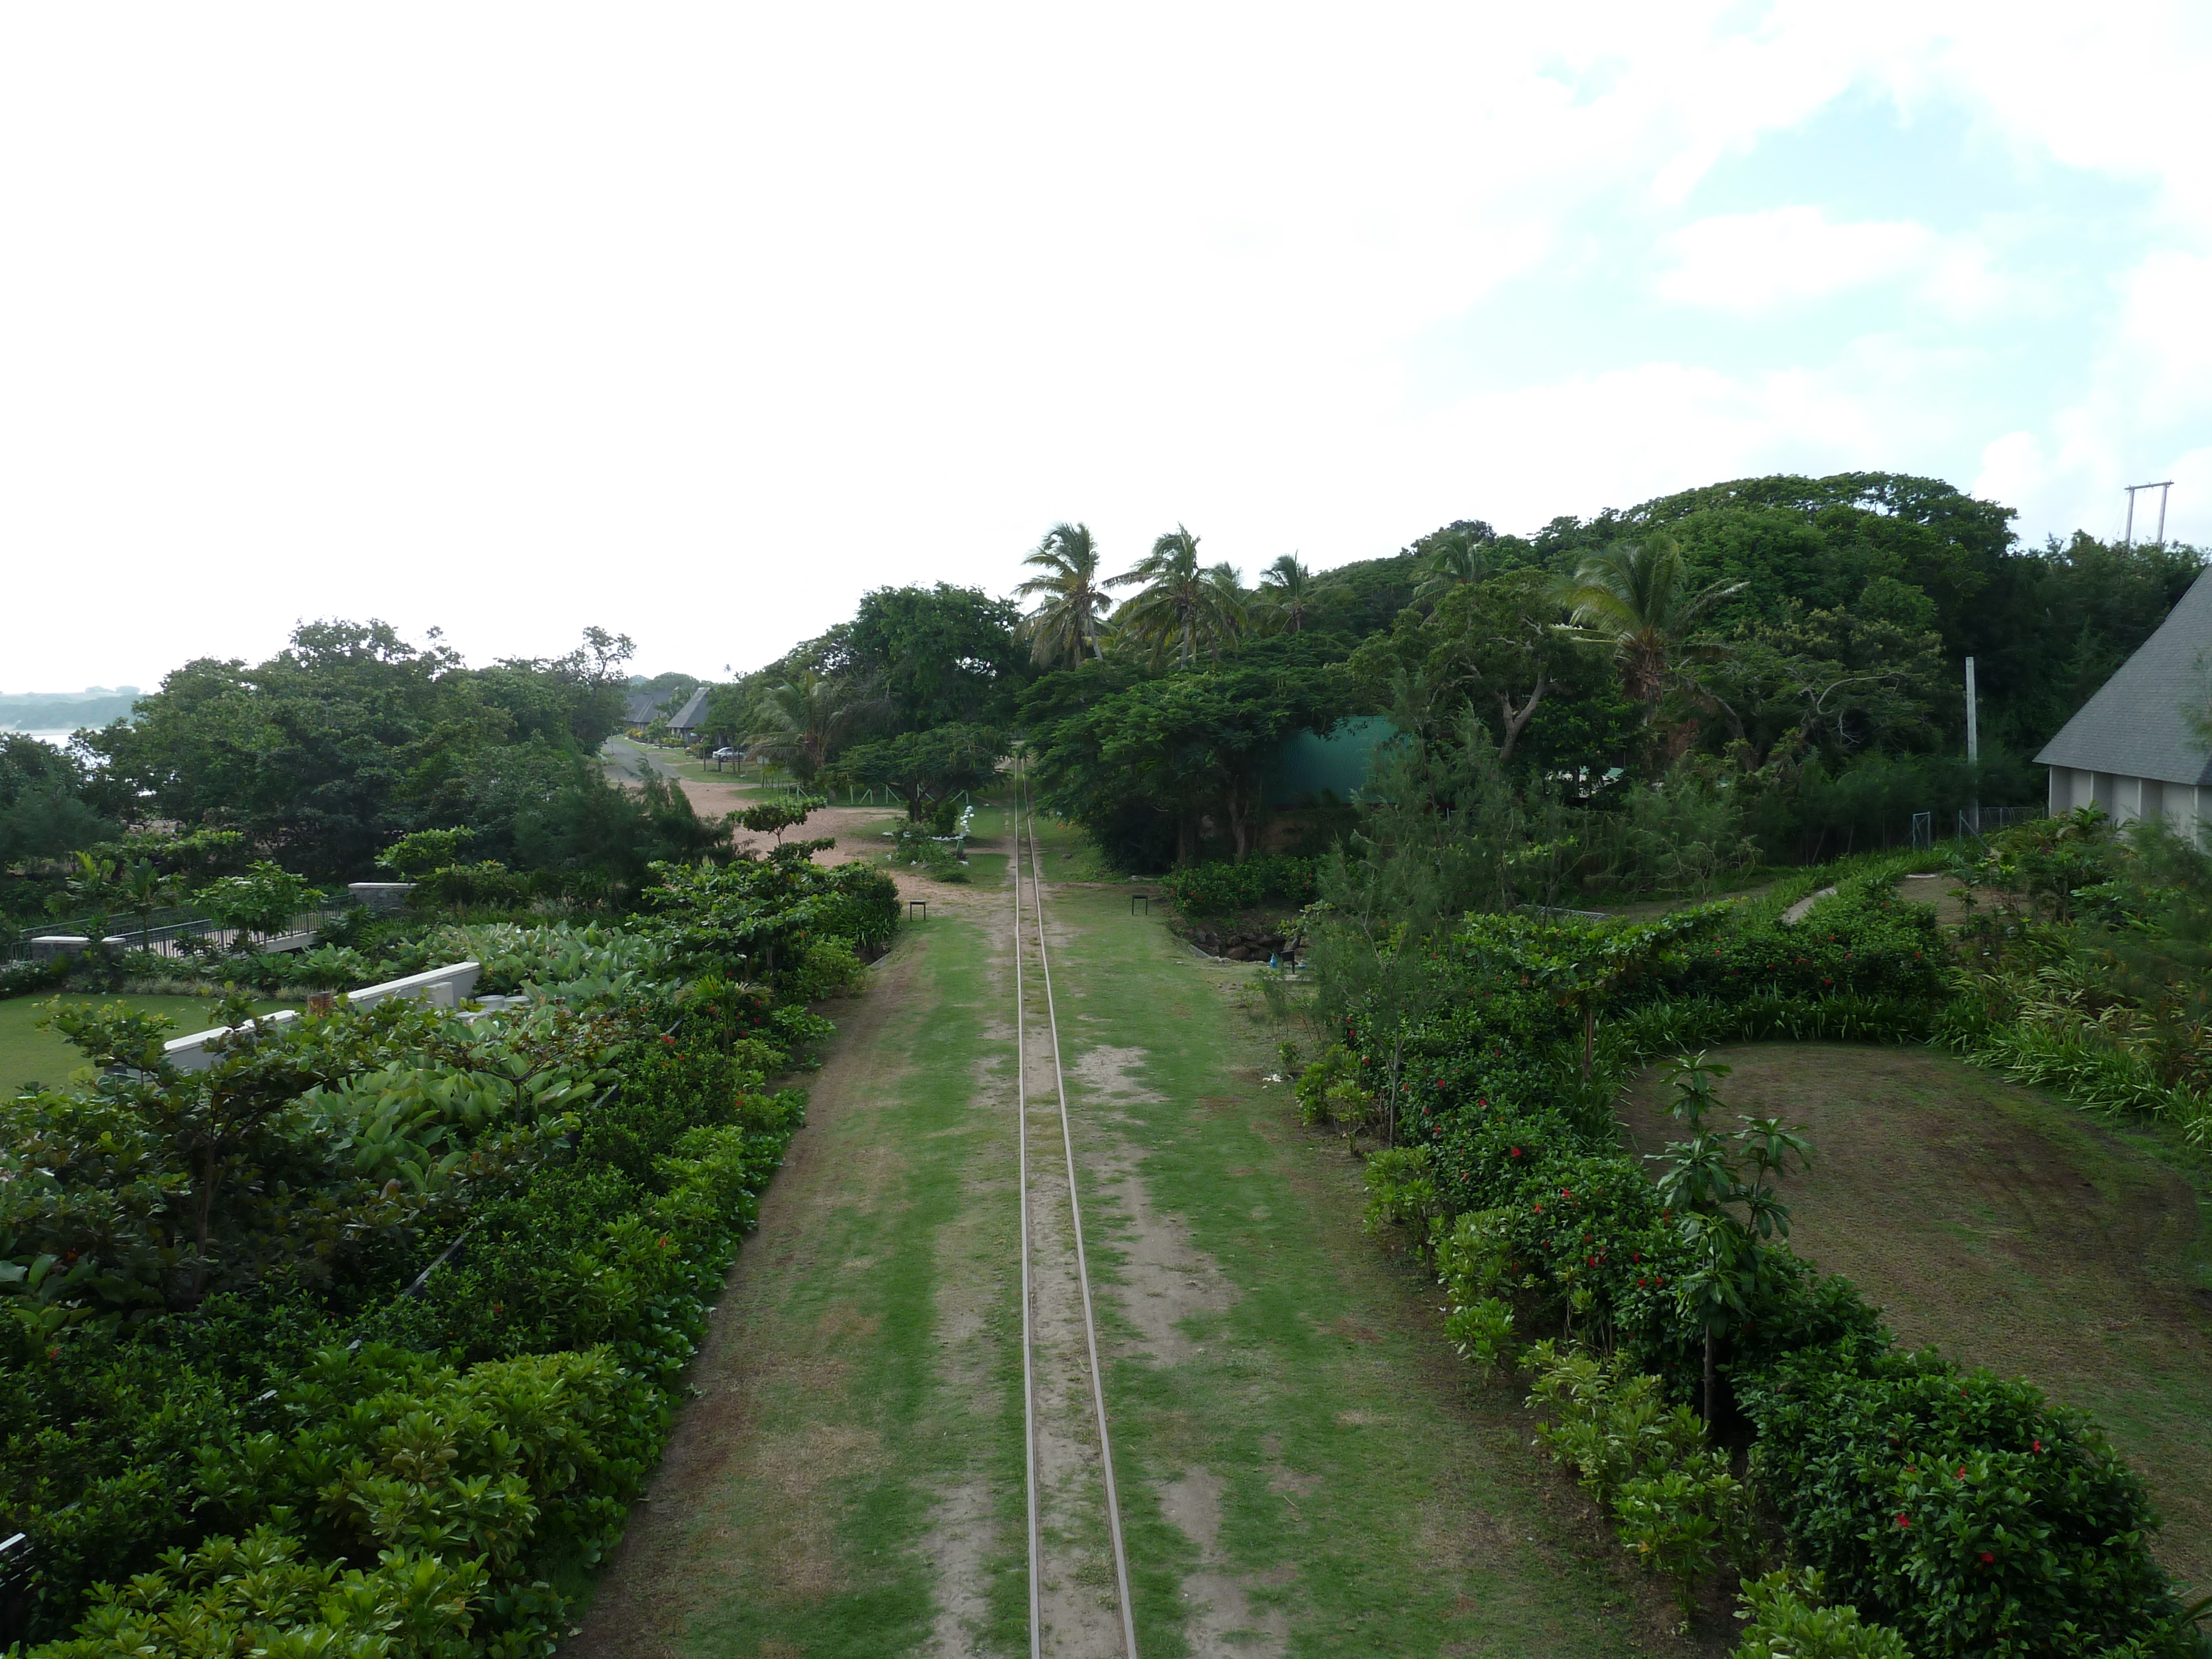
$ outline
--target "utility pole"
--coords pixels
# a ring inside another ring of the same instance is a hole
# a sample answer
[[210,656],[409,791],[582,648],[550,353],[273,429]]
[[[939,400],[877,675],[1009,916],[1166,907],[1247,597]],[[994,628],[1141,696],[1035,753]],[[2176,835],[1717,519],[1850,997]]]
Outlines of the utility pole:
[[2137,491],[2155,488],[2161,490],[2156,544],[2162,547],[2167,503],[2172,482],[2169,480],[2125,487],[2129,498],[2126,531],[2124,536],[2124,547],[2132,547],[2132,524]]
[[1970,810],[1974,831],[1979,834],[1978,702],[1974,658],[1969,654],[1965,660],[1966,735],[1967,757],[1973,776]]

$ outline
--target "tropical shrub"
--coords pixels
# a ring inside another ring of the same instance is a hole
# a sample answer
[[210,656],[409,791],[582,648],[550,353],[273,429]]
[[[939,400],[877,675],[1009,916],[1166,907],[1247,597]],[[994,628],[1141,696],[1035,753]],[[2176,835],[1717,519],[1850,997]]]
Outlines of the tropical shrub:
[[412,908],[454,910],[517,908],[526,903],[530,895],[530,878],[494,859],[470,863],[448,863],[419,875],[407,895],[407,903]]
[[1224,915],[1272,903],[1301,908],[1316,897],[1318,860],[1309,858],[1275,856],[1199,864],[1173,870],[1159,878],[1164,891],[1185,915],[1195,916]]
[[859,862],[824,867],[809,862],[810,842],[782,847],[765,860],[742,860],[723,866],[655,865],[656,884],[643,896],[649,910],[638,931],[665,945],[678,969],[715,969],[770,981],[799,965],[809,940],[840,937],[859,950],[875,951],[887,943],[896,924],[900,908],[896,884],[885,872]]
[[1536,1344],[1521,1362],[1535,1377],[1528,1403],[1547,1413],[1537,1437],[1556,1460],[1572,1467],[1592,1497],[1612,1510],[1623,1543],[1644,1567],[1670,1579],[1685,1619],[1693,1611],[1696,1584],[1724,1562],[1744,1563],[1750,1553],[1749,1504],[1743,1486],[1729,1474],[1726,1456],[1707,1445],[1704,1423],[1686,1406],[1667,1402],[1661,1377],[1632,1373],[1625,1354],[1602,1359],[1577,1349],[1561,1352],[1549,1340]]
[[1790,1355],[1738,1384],[1745,1408],[1759,1430],[1754,1455],[1759,1477],[1794,1540],[1838,1592],[1923,1652],[2002,1655],[2100,1653],[2144,1631],[2146,1611],[2167,1612],[2166,1582],[2143,1545],[2154,1518],[2141,1483],[2082,1412],[2051,1403],[2031,1384],[1960,1369],[1930,1351],[1907,1353],[1860,1341]]
[[792,977],[790,994],[795,1001],[810,1003],[850,994],[860,985],[865,968],[848,940],[833,936],[811,941],[805,948]]
[[337,1561],[304,1559],[301,1540],[273,1525],[264,1525],[241,1538],[213,1537],[194,1550],[166,1551],[154,1571],[97,1588],[81,1635],[40,1650],[50,1659],[165,1659],[171,1656],[248,1652],[274,1659],[386,1659],[400,1652],[431,1659],[454,1659],[482,1650],[471,1644],[489,1576],[481,1564],[394,1549],[382,1552],[373,1571],[343,1571]]
[[313,885],[268,860],[259,860],[244,874],[223,877],[195,891],[193,903],[220,926],[249,936],[265,937],[283,932],[295,915],[313,903],[319,895]]
[[1791,1571],[1784,1568],[1742,1583],[1737,1619],[1747,1621],[1743,1641],[1731,1659],[1911,1659],[1911,1653],[1895,1631],[1862,1622],[1858,1610],[1850,1605],[1830,1606],[1823,1601],[1824,1575],[1815,1571]]
[[69,976],[73,964],[65,957],[40,962],[27,961],[0,963],[0,998],[27,994],[58,985]]

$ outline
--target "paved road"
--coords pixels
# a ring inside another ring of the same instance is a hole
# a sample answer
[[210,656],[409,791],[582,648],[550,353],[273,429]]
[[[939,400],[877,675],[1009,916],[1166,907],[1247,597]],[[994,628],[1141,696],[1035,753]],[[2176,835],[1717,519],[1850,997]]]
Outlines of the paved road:
[[613,776],[641,781],[655,773],[674,781],[681,775],[654,750],[621,736],[610,737],[600,751]]

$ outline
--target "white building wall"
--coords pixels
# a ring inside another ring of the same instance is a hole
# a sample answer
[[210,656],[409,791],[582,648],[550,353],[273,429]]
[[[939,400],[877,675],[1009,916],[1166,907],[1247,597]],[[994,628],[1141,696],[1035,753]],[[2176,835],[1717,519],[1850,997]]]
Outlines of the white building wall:
[[2186,785],[2052,765],[2048,781],[2048,810],[2054,817],[2094,802],[2120,823],[2148,817],[2161,817],[2177,833],[2188,837],[2212,829],[2212,787]]

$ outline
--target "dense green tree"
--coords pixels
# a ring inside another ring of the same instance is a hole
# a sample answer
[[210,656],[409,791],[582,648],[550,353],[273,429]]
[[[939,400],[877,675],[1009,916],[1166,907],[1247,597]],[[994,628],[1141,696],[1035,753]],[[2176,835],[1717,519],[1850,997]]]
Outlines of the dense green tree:
[[1792,598],[1814,608],[1839,606],[1876,575],[1893,576],[1920,588],[1936,605],[1938,627],[1948,636],[1960,635],[1969,606],[1990,583],[2013,542],[2010,509],[1972,497],[1939,480],[1882,473],[1843,473],[1817,479],[1784,476],[1733,481],[1656,499],[1622,514],[1627,537],[1662,529],[1674,538],[1694,571],[1706,581],[1741,582],[1742,605],[1771,614]]
[[1389,629],[1401,612],[1413,603],[1414,592],[1425,574],[1425,561],[1409,550],[1391,556],[1353,562],[1322,573],[1316,578],[1313,611],[1308,629],[1343,637],[1348,644]]
[[182,823],[234,823],[278,860],[322,878],[360,871],[370,864],[377,849],[430,811],[441,817],[473,752],[510,736],[512,719],[485,699],[455,653],[436,642],[417,650],[387,624],[319,622],[300,626],[285,652],[257,667],[201,659],[167,676],[160,690],[140,702],[137,723],[111,726],[91,740],[115,771],[149,792],[155,813]]
[[2014,550],[1999,562],[1994,578],[1956,631],[1945,636],[1946,671],[1954,676],[1943,724],[1955,731],[1961,720],[1957,659],[1976,655],[1984,742],[1994,737],[2028,754],[2049,738],[2159,625],[2205,568],[2205,550],[2183,544],[2118,546],[2078,532],[2066,544],[2051,538],[2041,549]]
[[1287,648],[1222,666],[1140,681],[1031,730],[1042,803],[1084,824],[1117,861],[1133,867],[1171,854],[1179,864],[1194,860],[1208,829],[1227,840],[1231,855],[1241,860],[1256,847],[1265,777],[1285,739],[1304,730],[1327,733],[1360,705],[1351,679],[1342,668]]
[[1548,579],[1538,571],[1524,569],[1446,587],[1431,611],[1404,611],[1392,633],[1370,641],[1353,653],[1348,666],[1373,698],[1409,703],[1421,722],[1439,729],[1455,720],[1459,708],[1469,704],[1496,736],[1499,765],[1510,763],[1522,738],[1548,697],[1561,690],[1574,699],[1603,698],[1603,675],[1599,652],[1559,625],[1563,613]]
[[1528,545],[1538,561],[1561,569],[1606,543],[1662,528],[1676,539],[1697,582],[1744,581],[1743,590],[1716,608],[1711,621],[1723,629],[1753,621],[1778,622],[1791,604],[1808,611],[1842,610],[1884,581],[1919,593],[1928,603],[1952,694],[1936,708],[1936,729],[1949,744],[1960,742],[1963,723],[1961,659],[1977,658],[1983,736],[2032,754],[2156,627],[2205,563],[2202,550],[2183,545],[2114,547],[2082,534],[2034,550],[2015,544],[2009,507],[1972,497],[1939,480],[1885,473],[1844,473],[1825,477],[1777,477],[1732,481],[1656,499],[1620,513],[1554,520]]
[[669,672],[651,677],[631,675],[626,684],[629,695],[646,694],[654,697],[659,707],[665,711],[677,708],[705,683],[696,677],[682,672]]
[[994,729],[950,724],[922,732],[907,733],[848,748],[823,775],[832,784],[887,789],[907,805],[908,818],[918,823],[927,819],[939,803],[990,781],[1006,745]]
[[628,640],[591,629],[576,651],[548,661],[510,660],[476,672],[435,639],[417,649],[383,623],[315,622],[296,629],[286,650],[260,665],[203,659],[185,665],[138,704],[136,723],[117,723],[85,739],[113,786],[128,794],[137,816],[242,832],[253,852],[319,882],[370,877],[379,851],[410,830],[466,823],[483,835],[483,852],[513,859],[522,844],[572,844],[586,823],[600,818],[642,834],[641,799],[611,788],[587,757],[617,722]]
[[1777,621],[1747,621],[1730,637],[1725,653],[1698,672],[1696,697],[1719,711],[1741,762],[1751,770],[1816,745],[1834,763],[1869,747],[1919,750],[1936,745],[1942,730],[1929,720],[1934,703],[1946,692],[1940,635],[1926,625],[1933,608],[1916,589],[1881,577],[1850,605],[1807,611],[1793,603]]
[[97,779],[83,755],[60,749],[25,733],[0,733],[0,866],[15,865],[24,860],[52,857],[104,839],[113,833],[115,824],[87,798],[96,793]]
[[1015,640],[1022,617],[1018,605],[975,590],[939,582],[932,587],[880,588],[864,595],[853,623],[824,655],[823,673],[880,695],[887,724],[892,731],[923,730],[945,724],[988,722],[1008,709],[1030,672],[1027,652]]

